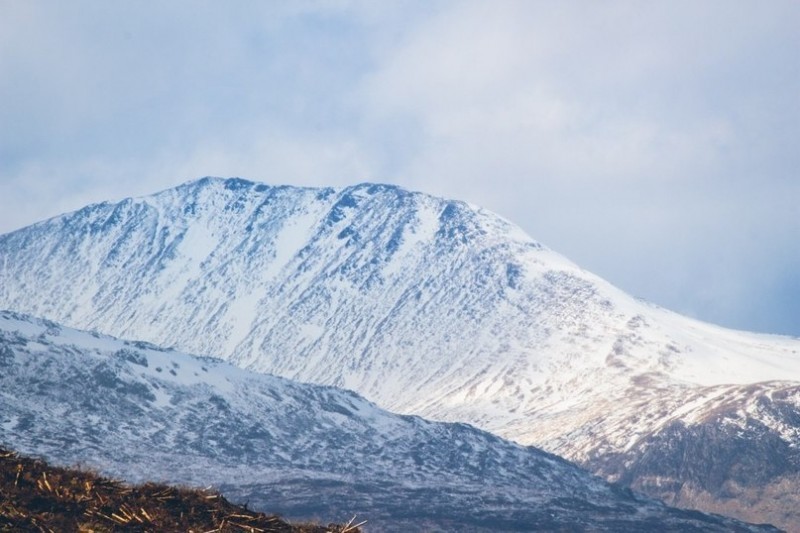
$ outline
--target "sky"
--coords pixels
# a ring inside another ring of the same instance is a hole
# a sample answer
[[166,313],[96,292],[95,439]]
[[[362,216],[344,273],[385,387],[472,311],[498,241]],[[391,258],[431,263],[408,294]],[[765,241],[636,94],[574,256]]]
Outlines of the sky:
[[796,0],[542,1],[208,1],[0,0],[0,234],[91,203],[148,194],[203,176],[238,176],[277,185],[342,186],[368,181],[389,183],[486,207],[521,226],[532,237],[630,293],[683,314],[737,329],[800,336],[800,5]]

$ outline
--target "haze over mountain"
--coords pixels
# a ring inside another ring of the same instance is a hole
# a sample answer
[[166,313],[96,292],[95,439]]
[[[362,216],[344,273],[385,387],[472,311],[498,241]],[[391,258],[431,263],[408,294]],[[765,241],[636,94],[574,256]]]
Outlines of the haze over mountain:
[[219,486],[225,495],[259,508],[301,517],[359,514],[377,531],[442,530],[479,531],[562,529],[709,531],[754,531],[772,529],[749,527],[729,519],[680,511],[633,495],[628,491],[608,484],[561,459],[534,448],[516,445],[462,424],[443,424],[387,413],[351,392],[247,372],[218,360],[194,357],[141,342],[126,341],[65,328],[53,323],[6,311],[0,313],[0,426],[3,445],[68,464],[81,463],[131,481],[153,480]]
[[783,525],[798,523],[799,421],[800,340],[732,331],[691,320],[633,298],[531,239],[515,225],[481,208],[384,185],[364,184],[343,189],[274,187],[238,179],[206,178],[150,196],[91,206],[0,237],[0,306],[121,337],[136,338],[194,353],[222,356],[241,367],[299,380],[354,389],[385,409],[448,421],[467,422],[520,443],[534,444],[670,502]]

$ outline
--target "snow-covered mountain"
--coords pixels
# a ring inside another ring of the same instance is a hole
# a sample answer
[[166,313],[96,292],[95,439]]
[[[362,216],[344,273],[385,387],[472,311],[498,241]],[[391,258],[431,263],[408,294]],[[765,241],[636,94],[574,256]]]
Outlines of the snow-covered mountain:
[[513,530],[552,529],[745,531],[770,529],[745,526],[728,519],[680,511],[632,495],[628,490],[614,487],[559,458],[536,449],[507,442],[463,424],[431,423],[417,417],[391,415],[351,392],[251,373],[214,359],[194,357],[141,342],[131,342],[65,328],[53,323],[10,312],[0,312],[0,443],[26,453],[37,453],[66,464],[80,463],[132,481],[152,480],[221,486],[226,495],[266,510],[295,515],[348,518],[352,512],[369,520],[373,530]]
[[[94,205],[0,237],[0,306],[88,329],[222,357],[244,368],[357,391],[384,408],[446,421],[463,421],[524,444],[534,444],[677,504],[735,512],[746,519],[800,523],[798,496],[776,507],[769,495],[785,486],[798,487],[798,399],[794,386],[800,378],[800,340],[737,332],[690,320],[633,298],[531,239],[515,225],[481,208],[384,185],[365,184],[343,189],[276,188],[239,179],[206,178],[147,197]],[[676,453],[668,446],[702,446],[730,432],[747,452],[715,455],[716,470],[705,475],[702,454]],[[766,456],[759,446],[766,439],[775,442]]]

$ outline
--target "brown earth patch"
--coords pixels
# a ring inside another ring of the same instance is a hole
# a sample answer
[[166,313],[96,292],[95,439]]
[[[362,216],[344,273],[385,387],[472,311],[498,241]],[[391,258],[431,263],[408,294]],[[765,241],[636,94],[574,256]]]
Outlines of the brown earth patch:
[[134,486],[99,476],[91,472],[50,466],[43,461],[22,457],[11,451],[0,448],[0,531],[25,531],[54,533],[67,531],[90,532],[168,532],[175,531],[199,533],[261,533],[357,533],[359,526],[350,524],[340,525],[291,524],[276,516],[253,511],[231,503],[218,493],[209,490],[175,487],[152,483]]

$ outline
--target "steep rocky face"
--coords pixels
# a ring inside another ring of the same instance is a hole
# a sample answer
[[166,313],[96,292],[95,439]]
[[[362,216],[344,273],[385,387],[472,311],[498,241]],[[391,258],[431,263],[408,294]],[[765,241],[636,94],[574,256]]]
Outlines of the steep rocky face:
[[[537,243],[508,221],[480,208],[387,186],[366,184],[343,189],[307,189],[207,178],[148,197],[96,205],[0,237],[0,306],[119,336],[138,338],[196,353],[218,355],[242,367],[300,380],[352,388],[387,409],[448,421],[464,421],[518,442],[537,445],[620,479],[622,474],[607,464],[671,427],[693,428],[700,415],[713,413],[726,386],[743,386],[735,401],[742,407],[753,399],[743,387],[754,382],[781,389],[775,380],[800,380],[800,340],[736,332],[693,321],[636,300]],[[797,445],[797,436],[783,431],[779,437],[789,450]],[[773,422],[765,413],[756,411],[747,415],[768,427]],[[795,403],[779,419],[781,424],[794,424]],[[641,488],[668,497],[645,482]],[[664,456],[664,468],[678,468]]]
[[443,424],[389,414],[350,392],[251,373],[210,358],[198,358],[150,345],[81,332],[14,313],[0,311],[0,347],[4,355],[0,383],[0,444],[63,463],[80,463],[131,481],[154,480],[197,485],[213,483],[235,500],[296,517],[350,513],[365,517],[376,531],[407,531],[425,527],[437,530],[488,531],[544,529],[585,530],[766,531],[724,518],[677,511],[610,485],[567,462],[535,448],[519,446],[462,424]]
[[793,493],[800,479],[800,451],[798,435],[800,431],[800,386],[786,383],[766,383],[753,386],[728,387],[717,396],[718,400],[713,408],[701,409],[665,424],[658,430],[648,434],[622,453],[617,452],[592,458],[584,463],[590,469],[673,505],[710,510],[724,514],[734,514],[746,519],[761,520],[765,515],[792,531],[800,521],[800,514]]

